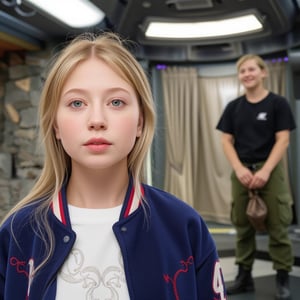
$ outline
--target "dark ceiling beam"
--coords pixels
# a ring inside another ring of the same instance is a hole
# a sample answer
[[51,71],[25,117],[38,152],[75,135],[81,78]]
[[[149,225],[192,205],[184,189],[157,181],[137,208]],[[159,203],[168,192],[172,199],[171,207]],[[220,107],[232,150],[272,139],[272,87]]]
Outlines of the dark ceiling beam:
[[32,26],[21,21],[9,15],[2,11],[0,11],[0,40],[2,40],[10,43],[15,44],[29,50],[35,50],[41,48],[43,44],[42,40],[46,38],[44,33],[40,31]]

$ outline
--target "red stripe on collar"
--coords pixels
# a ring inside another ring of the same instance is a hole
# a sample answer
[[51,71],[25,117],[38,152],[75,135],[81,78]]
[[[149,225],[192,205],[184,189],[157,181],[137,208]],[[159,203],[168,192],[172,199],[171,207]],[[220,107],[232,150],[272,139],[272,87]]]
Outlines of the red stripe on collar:
[[[65,225],[67,224],[65,213],[64,209],[62,196],[62,192],[61,191],[57,194],[59,195],[54,195],[52,201],[52,205],[51,205],[53,212],[58,219]],[[141,203],[142,199],[137,199],[137,197],[135,197],[135,189],[136,188],[132,187],[129,197],[126,209],[125,210],[124,215],[125,219],[127,217],[138,208]],[[140,187],[142,196],[144,196],[144,189],[142,185]]]
[[135,189],[136,188],[132,187],[128,202],[124,215],[125,218],[128,217],[128,216],[130,213],[131,208],[133,203],[134,193]]
[[66,225],[66,220],[65,213],[63,207],[62,194],[60,191],[58,196],[59,202],[59,207],[61,216],[61,220],[64,225]]
[[[127,217],[134,211],[138,208],[141,203],[142,199],[137,199],[135,196],[135,189],[136,188],[132,187],[129,197],[127,206],[125,210],[124,215],[125,219]],[[142,185],[140,187],[142,196],[144,196],[144,189]]]
[[58,219],[65,225],[66,225],[66,219],[64,210],[63,205],[62,195],[61,191],[57,194],[59,195],[54,195],[52,201],[52,208],[53,212]]

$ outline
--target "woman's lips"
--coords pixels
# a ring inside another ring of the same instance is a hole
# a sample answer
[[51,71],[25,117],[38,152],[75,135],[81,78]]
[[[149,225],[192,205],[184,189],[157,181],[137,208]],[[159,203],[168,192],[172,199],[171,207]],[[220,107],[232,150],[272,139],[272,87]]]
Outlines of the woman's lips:
[[111,145],[111,143],[104,139],[100,138],[94,138],[89,140],[83,145],[92,152],[102,152],[108,149]]

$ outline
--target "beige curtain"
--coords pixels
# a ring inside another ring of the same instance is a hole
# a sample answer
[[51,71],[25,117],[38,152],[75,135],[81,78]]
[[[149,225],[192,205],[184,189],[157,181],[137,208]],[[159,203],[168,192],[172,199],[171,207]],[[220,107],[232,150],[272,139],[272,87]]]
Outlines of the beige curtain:
[[231,192],[230,179],[231,167],[224,155],[220,137],[221,133],[215,129],[219,119],[227,103],[238,95],[238,82],[236,76],[229,77],[211,78],[198,78],[198,85],[200,96],[198,100],[200,100],[200,126],[198,130],[201,142],[199,144],[199,165],[197,166],[198,172],[197,177],[198,181],[196,193],[198,198],[194,206],[201,214],[205,219],[222,223],[230,223],[230,196]]
[[[230,182],[231,168],[224,154],[220,141],[220,132],[215,129],[217,123],[227,103],[240,94],[240,87],[236,75],[221,77],[198,77],[196,68],[168,67],[162,74],[165,111],[166,141],[165,182],[164,189],[176,195],[197,209],[206,220],[224,223],[230,223],[230,205],[231,201]],[[277,63],[269,64],[270,74],[267,85],[273,92],[285,95],[285,63]]]
[[194,191],[194,183],[196,169],[193,164],[198,160],[198,152],[193,145],[198,144],[199,140],[198,131],[198,124],[199,120],[198,111],[199,100],[197,83],[198,77],[196,68],[190,68],[170,67],[163,71],[162,75],[164,99],[166,134],[166,150],[165,173],[165,178],[164,189],[176,195],[188,203],[193,206],[195,198]]
[[285,97],[287,92],[286,87],[286,64],[282,62],[276,61],[278,62],[271,62],[267,63],[269,71],[269,75],[266,79],[265,83],[267,88],[275,93],[279,94]]
[[[286,76],[286,64],[282,62],[275,62],[271,63],[268,63],[268,67],[270,76],[269,75],[266,81],[266,85],[268,88],[270,90],[285,97],[287,97]],[[283,161],[285,169],[285,175],[288,181],[290,184],[289,174],[288,159],[288,155],[286,154],[283,159]],[[289,187],[291,193],[292,195],[291,187],[289,183]]]

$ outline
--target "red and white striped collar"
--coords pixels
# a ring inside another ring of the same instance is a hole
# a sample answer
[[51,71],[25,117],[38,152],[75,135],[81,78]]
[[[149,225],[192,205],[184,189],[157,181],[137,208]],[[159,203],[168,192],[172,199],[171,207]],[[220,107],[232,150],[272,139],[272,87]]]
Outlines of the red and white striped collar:
[[64,210],[62,196],[62,192],[60,191],[59,193],[53,196],[52,203],[52,209],[55,216],[65,225],[66,225],[66,216]]
[[[52,203],[52,209],[55,216],[65,225],[67,225],[67,219],[64,204],[63,193],[61,190],[59,193],[53,196]],[[124,210],[123,217],[125,218],[129,216],[131,214],[139,207],[141,203],[141,199],[140,199],[136,196],[134,187],[132,187],[129,195],[128,202],[125,198],[125,204],[127,201],[127,204],[125,208],[123,208]],[[144,194],[144,190],[142,186],[141,185],[141,190],[143,196]]]

